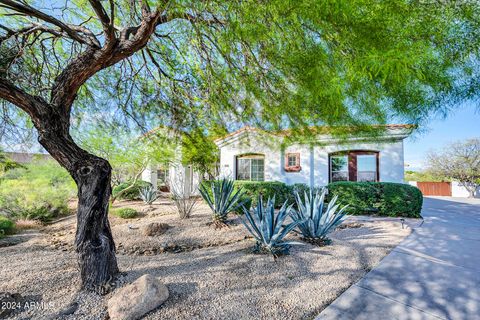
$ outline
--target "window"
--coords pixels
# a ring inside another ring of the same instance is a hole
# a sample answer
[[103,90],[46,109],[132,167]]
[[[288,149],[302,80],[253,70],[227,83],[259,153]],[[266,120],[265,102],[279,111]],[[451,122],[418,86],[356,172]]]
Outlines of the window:
[[357,155],[357,181],[372,181],[372,182],[376,181],[377,173],[377,159],[376,155],[372,154],[368,155],[366,154],[364,155]]
[[330,155],[330,182],[341,181],[369,181],[374,182],[379,180],[378,162],[379,153],[374,151],[346,151],[333,154]]
[[285,159],[285,171],[288,172],[297,172],[301,171],[300,160],[300,153],[287,153]]
[[260,155],[244,155],[246,156],[237,157],[237,175],[236,179],[239,180],[264,181],[264,157]]
[[330,160],[331,172],[331,179],[330,177],[331,182],[340,181],[347,181],[349,180],[348,169],[348,156],[346,155],[338,155],[336,156],[331,156]]

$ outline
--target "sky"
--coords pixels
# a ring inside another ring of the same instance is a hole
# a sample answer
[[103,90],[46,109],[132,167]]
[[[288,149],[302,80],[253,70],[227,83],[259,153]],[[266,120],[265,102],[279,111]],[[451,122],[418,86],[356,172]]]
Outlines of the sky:
[[426,166],[425,162],[427,153],[433,150],[437,150],[442,148],[453,142],[470,138],[480,138],[480,108],[472,103],[464,104],[453,110],[449,114],[444,120],[440,117],[433,118],[421,128],[420,132],[415,133],[404,141],[404,153],[406,170],[420,170]]

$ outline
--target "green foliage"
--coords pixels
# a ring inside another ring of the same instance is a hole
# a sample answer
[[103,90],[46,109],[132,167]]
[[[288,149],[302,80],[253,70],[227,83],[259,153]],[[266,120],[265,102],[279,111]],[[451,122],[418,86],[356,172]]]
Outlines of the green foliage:
[[240,188],[235,191],[234,182],[233,180],[223,179],[216,181],[210,182],[210,188],[207,188],[208,184],[202,184],[199,189],[201,195],[210,207],[213,212],[213,220],[216,225],[221,227],[226,222],[228,213],[235,211],[242,207],[243,203],[241,202],[243,194],[242,188]]
[[23,168],[19,168],[8,171],[0,182],[0,210],[9,216],[17,218],[36,219],[44,222],[68,213],[68,200],[76,195],[76,187],[68,172],[53,161],[38,161],[27,165]]
[[2,174],[10,170],[23,167],[22,165],[8,158],[2,150],[0,147],[0,179],[2,178]]
[[407,181],[428,182],[440,182],[448,180],[449,179],[445,177],[435,173],[428,170],[423,170],[425,171],[406,171],[405,174],[404,180]]
[[182,141],[182,162],[185,164],[189,164],[193,165],[195,169],[202,173],[206,173],[211,176],[215,176],[216,165],[219,161],[219,153],[218,148],[213,141],[212,137],[205,135],[201,130],[194,130],[193,132],[183,136]]
[[116,186],[112,189],[112,196],[116,197],[120,192],[127,188],[131,188],[126,191],[124,192],[120,195],[120,199],[131,200],[139,200],[141,199],[140,194],[140,190],[144,188],[151,187],[150,183],[142,180],[138,180],[132,185],[133,182],[125,182],[120,184]]
[[407,184],[387,183],[381,183],[381,192],[382,196],[380,201],[379,212],[391,216],[417,217],[421,217],[421,210],[423,202],[423,196],[421,192],[418,188]]
[[292,210],[291,218],[298,223],[298,227],[304,239],[311,242],[315,242],[319,240],[323,241],[327,241],[327,235],[331,232],[346,219],[345,210],[347,206],[342,207],[338,212],[339,205],[336,202],[339,196],[335,196],[331,199],[326,208],[324,207],[327,190],[325,187],[320,194],[318,190],[315,194],[311,191],[308,193],[304,191],[304,201],[303,201],[299,192],[295,192],[297,210]]
[[[260,195],[265,198],[275,198],[275,207],[278,208],[287,200],[289,204],[295,202],[292,191],[294,186],[298,188],[305,188],[305,186],[300,184],[292,186],[290,186],[282,182],[274,181],[246,181],[236,180],[233,182],[235,191],[243,190],[242,201],[248,210],[253,205],[254,207],[257,203],[257,200]],[[203,181],[201,187],[208,186],[207,191],[213,181]]]
[[131,208],[117,208],[115,209],[111,209],[111,213],[114,215],[124,219],[130,219],[134,218],[138,216],[138,212],[135,209]]
[[290,232],[298,225],[298,221],[294,221],[286,225],[285,222],[286,218],[290,215],[293,205],[287,206],[287,202],[284,203],[277,213],[275,213],[274,199],[268,199],[268,200],[265,206],[261,196],[259,196],[257,200],[257,206],[251,210],[244,209],[244,215],[240,217],[242,222],[250,233],[256,239],[256,244],[254,248],[254,252],[261,253],[266,252],[271,253],[275,257],[289,253],[289,249],[293,242],[288,241],[284,241],[285,236]]
[[287,185],[284,183],[276,181],[235,181],[235,187],[244,189],[244,195],[250,197],[252,200],[252,205],[256,207],[259,196],[270,199],[273,199],[275,207],[278,208],[287,201],[289,204],[293,202],[292,187]]
[[15,223],[9,219],[1,215],[0,216],[0,238],[7,234],[8,234],[13,232],[15,227]]
[[419,189],[408,184],[381,182],[335,182],[328,185],[329,192],[328,197],[331,198],[338,195],[338,201],[340,205],[348,205],[347,213],[355,215],[370,214],[375,214],[383,216],[390,216],[394,217],[399,216],[416,218],[421,217],[421,209],[423,201],[423,197]]
[[81,146],[90,152],[108,160],[112,167],[112,182],[115,186],[124,182],[133,181],[146,168],[148,164],[166,164],[174,158],[174,148],[176,140],[166,136],[169,132],[158,130],[153,134],[144,137],[138,132],[133,132],[126,130],[120,126],[106,126],[99,128],[94,127],[78,133]]
[[[478,95],[478,74],[480,7],[479,1],[406,1],[402,0],[374,1],[368,0],[346,1],[301,0],[297,1],[177,1],[158,8],[167,22],[159,24],[145,49],[152,55],[145,60],[140,53],[130,58],[128,63],[119,63],[93,76],[81,89],[76,100],[75,119],[79,125],[81,117],[102,112],[107,120],[121,124],[118,113],[128,114],[127,126],[133,123],[172,124],[187,131],[193,128],[210,128],[212,123],[225,127],[230,123],[250,123],[272,129],[283,127],[301,128],[319,123],[360,126],[371,123],[385,123],[393,116],[415,122],[427,119],[431,111],[446,110],[460,100]],[[48,100],[52,92],[44,89],[51,87],[62,68],[86,48],[67,37],[53,36],[47,32],[30,32],[23,36],[16,35],[1,43],[13,43],[13,52],[23,52],[7,64],[0,62],[1,68],[9,68],[4,74],[19,87]],[[98,19],[88,19],[94,14],[85,1],[69,1],[63,10],[46,10],[69,25],[83,21],[82,26],[103,40],[103,29]],[[140,5],[133,1],[103,2],[106,13],[115,12],[115,28],[119,30],[139,25],[141,21]],[[12,30],[20,30],[30,23],[6,6],[2,11],[2,24]],[[214,16],[219,21],[201,21]],[[151,1],[152,11],[160,4]],[[29,43],[29,50],[23,50],[23,43]],[[196,19],[182,18],[194,14]]]

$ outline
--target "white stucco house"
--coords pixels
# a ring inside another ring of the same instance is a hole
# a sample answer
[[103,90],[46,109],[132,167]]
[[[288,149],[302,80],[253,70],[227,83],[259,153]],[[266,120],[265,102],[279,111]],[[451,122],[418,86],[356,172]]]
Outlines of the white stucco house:
[[240,180],[265,181],[279,181],[290,185],[300,183],[315,187],[323,186],[335,181],[366,181],[403,182],[404,176],[404,156],[403,141],[416,127],[412,125],[384,125],[380,134],[373,138],[356,134],[343,139],[336,138],[326,133],[317,134],[312,144],[295,143],[282,147],[282,142],[287,132],[270,133],[251,127],[245,127],[215,141],[220,151],[220,176]]

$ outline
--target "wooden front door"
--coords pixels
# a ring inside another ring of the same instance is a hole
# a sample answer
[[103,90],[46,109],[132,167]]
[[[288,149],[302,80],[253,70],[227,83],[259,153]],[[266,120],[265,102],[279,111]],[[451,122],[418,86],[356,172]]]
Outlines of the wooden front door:
[[452,195],[451,184],[450,182],[417,182],[417,186],[420,190],[424,196],[450,196]]

